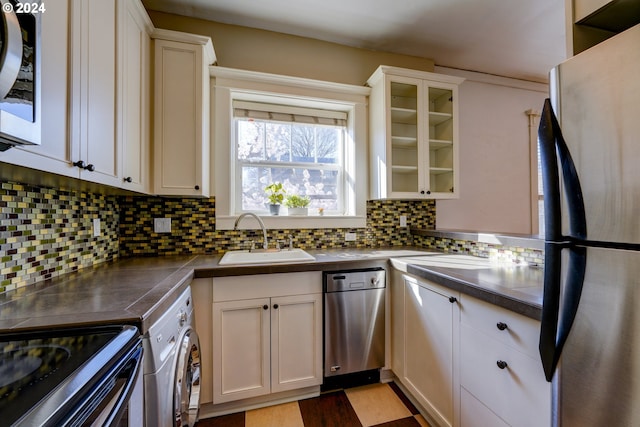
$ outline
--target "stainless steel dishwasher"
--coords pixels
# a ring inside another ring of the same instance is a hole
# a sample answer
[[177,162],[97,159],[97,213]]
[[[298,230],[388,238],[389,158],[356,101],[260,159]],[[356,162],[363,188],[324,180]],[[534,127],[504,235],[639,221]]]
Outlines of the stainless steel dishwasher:
[[385,365],[385,270],[381,268],[331,272],[323,272],[323,278],[325,295],[324,316],[325,321],[324,338],[324,377],[331,377],[377,369]]

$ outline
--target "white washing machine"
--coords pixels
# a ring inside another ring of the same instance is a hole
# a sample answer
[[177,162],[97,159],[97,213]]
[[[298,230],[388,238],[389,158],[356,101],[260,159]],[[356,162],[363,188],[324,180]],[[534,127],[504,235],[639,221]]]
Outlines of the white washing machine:
[[144,351],[144,381],[145,425],[149,427],[193,427],[197,419],[200,401],[200,353],[198,336],[193,327],[193,306],[190,288],[187,288],[165,314],[149,328],[143,339]]

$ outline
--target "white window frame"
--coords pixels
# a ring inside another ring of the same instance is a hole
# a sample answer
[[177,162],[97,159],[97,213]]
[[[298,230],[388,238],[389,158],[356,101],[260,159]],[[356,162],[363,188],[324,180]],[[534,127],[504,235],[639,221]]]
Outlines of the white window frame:
[[[266,215],[261,217],[268,229],[350,228],[362,228],[366,226],[366,197],[368,191],[367,124],[367,102],[370,88],[357,86],[212,66],[209,71],[211,76],[212,124],[211,135],[213,172],[211,186],[215,190],[216,210],[216,230],[231,230],[239,213],[234,211],[235,201],[235,130],[232,106],[234,99],[258,102],[273,102],[276,98],[288,105],[312,108],[325,108],[329,105],[348,114],[344,156],[345,190],[344,201],[347,215],[331,216],[274,216]],[[241,228],[256,228],[256,223],[249,220]]]

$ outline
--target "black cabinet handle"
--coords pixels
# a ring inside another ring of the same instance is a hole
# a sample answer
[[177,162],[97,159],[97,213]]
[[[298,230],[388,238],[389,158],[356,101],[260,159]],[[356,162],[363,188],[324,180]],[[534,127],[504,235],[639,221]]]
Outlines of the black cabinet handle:
[[273,308],[276,309],[280,308],[279,307],[279,305],[278,304],[274,304]]
[[499,330],[504,331],[504,330],[508,329],[508,325],[506,323],[502,322],[498,322],[497,325],[496,325]]
[[504,369],[508,367],[508,366],[507,362],[500,360],[499,359],[496,363],[497,365],[500,369]]
[[421,192],[420,190],[420,194],[423,194],[424,196],[425,192],[423,189]]
[[263,304],[263,309],[266,310],[268,310],[269,306],[265,304],[264,306]]
[[92,164],[88,164],[88,165],[84,167],[84,169],[90,172],[93,172],[95,170],[95,166]]
[[432,194],[431,193],[431,191],[429,190],[425,193],[428,195]]
[[132,181],[132,177],[127,177],[123,179],[125,180],[124,181],[128,183],[131,183]]
[[198,185],[197,184],[194,188],[196,189],[194,190],[200,190],[200,186]]
[[449,301],[450,303],[454,303],[457,302],[457,298],[456,298],[452,296],[453,297],[449,297]]
[[80,161],[73,162],[73,166],[79,167],[80,168],[84,168],[85,166],[84,162],[82,160],[78,160]]

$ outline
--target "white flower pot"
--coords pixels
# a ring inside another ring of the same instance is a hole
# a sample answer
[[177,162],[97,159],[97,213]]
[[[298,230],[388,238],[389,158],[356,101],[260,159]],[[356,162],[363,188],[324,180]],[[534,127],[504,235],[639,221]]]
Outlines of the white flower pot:
[[302,208],[288,208],[288,215],[293,216],[304,216],[308,215],[308,208],[306,207]]

